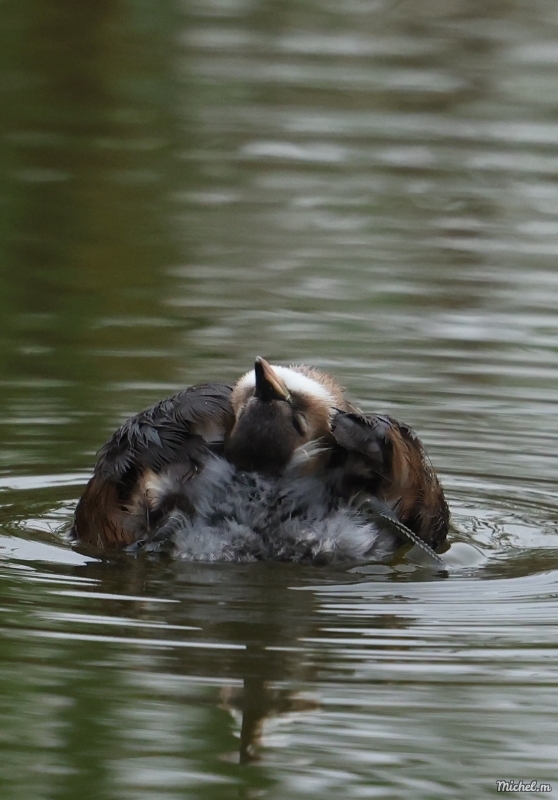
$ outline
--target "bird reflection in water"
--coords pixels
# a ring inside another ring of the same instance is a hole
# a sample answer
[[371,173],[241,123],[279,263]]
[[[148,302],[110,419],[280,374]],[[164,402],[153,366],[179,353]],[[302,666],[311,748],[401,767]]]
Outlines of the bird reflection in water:
[[[323,675],[346,683],[354,673],[349,663],[339,660],[339,648],[327,646],[309,650],[308,641],[323,639],[327,627],[352,627],[347,618],[340,622],[337,610],[328,611],[313,588],[333,585],[341,604],[343,600],[343,585],[370,584],[370,577],[341,566],[328,566],[320,570],[305,565],[263,562],[243,565],[153,560],[145,556],[132,559],[123,554],[109,560],[88,562],[73,569],[82,591],[77,599],[84,618],[113,620],[119,624],[108,626],[106,642],[81,643],[88,648],[83,669],[97,677],[97,664],[104,659],[111,669],[113,692],[97,691],[95,703],[87,707],[88,726],[103,731],[108,721],[119,719],[118,711],[125,696],[125,708],[134,709],[133,720],[145,701],[145,686],[164,711],[156,724],[150,714],[141,736],[151,742],[151,724],[163,725],[156,733],[163,743],[168,732],[170,752],[195,762],[197,757],[191,741],[199,742],[205,757],[245,763],[265,761],[266,748],[284,746],[273,737],[277,723],[289,730],[293,717],[310,718],[319,711]],[[403,629],[415,622],[409,615],[388,613],[367,617],[367,629]],[[67,737],[77,736],[84,718],[75,714]],[[185,719],[181,741],[176,741],[176,724],[180,726]],[[128,727],[112,734],[127,741]],[[229,715],[230,725],[224,730],[225,715]],[[406,649],[399,641],[392,649]],[[267,781],[266,774],[251,780]],[[351,592],[346,597],[352,603],[355,594]],[[381,575],[373,580],[391,580]],[[118,629],[117,639],[110,637]]]
[[224,687],[220,692],[220,708],[229,712],[239,726],[239,750],[238,757],[241,764],[259,760],[264,743],[265,725],[278,718],[291,718],[298,715],[312,713],[319,709],[319,701],[294,690],[274,688],[259,677],[244,678],[243,687]]

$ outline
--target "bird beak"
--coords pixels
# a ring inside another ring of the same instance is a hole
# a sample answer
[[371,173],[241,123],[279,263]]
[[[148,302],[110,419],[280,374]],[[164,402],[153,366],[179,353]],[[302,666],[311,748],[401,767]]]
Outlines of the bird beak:
[[290,393],[285,383],[277,374],[266,360],[258,356],[255,361],[255,389],[254,396],[262,401],[281,400],[289,402],[291,398]]

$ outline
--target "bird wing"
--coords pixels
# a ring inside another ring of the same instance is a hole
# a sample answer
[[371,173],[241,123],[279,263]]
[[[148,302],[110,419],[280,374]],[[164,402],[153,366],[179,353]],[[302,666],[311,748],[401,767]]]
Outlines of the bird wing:
[[212,452],[219,451],[234,421],[234,413],[230,401],[232,387],[222,384],[204,384],[189,388],[141,412],[124,423],[100,450],[94,472],[76,509],[74,524],[71,533],[78,541],[102,547],[119,546],[130,544],[148,533],[150,522],[150,489],[158,476],[165,475],[175,483],[186,481],[202,469],[205,462]]
[[384,503],[395,512],[399,520],[434,549],[446,539],[449,523],[449,511],[440,482],[427,456],[422,443],[410,427],[388,416],[370,416],[339,411],[332,422],[332,431],[336,446],[340,480],[340,492],[348,499],[360,493],[371,495]]

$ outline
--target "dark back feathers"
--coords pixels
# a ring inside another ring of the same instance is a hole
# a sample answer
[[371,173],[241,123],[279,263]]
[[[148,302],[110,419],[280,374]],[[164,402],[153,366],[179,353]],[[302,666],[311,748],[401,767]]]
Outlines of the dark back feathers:
[[341,493],[348,497],[353,496],[359,492],[366,492],[389,505],[396,513],[399,520],[431,547],[437,547],[443,542],[447,534],[449,523],[449,511],[440,482],[428,459],[421,442],[410,427],[388,416],[366,416],[355,413],[339,412],[333,420],[332,431],[336,443],[344,453]]
[[105,480],[119,481],[131,470],[137,468],[148,468],[157,472],[166,465],[199,458],[208,445],[219,446],[223,441],[234,420],[230,398],[233,387],[223,384],[204,384],[189,388],[143,411],[126,421],[113,435],[100,451],[95,473]]
[[[194,474],[209,456],[212,449],[219,450],[234,421],[234,415],[230,400],[232,386],[216,383],[191,387],[141,412],[124,423],[113,435],[100,451],[94,474],[78,504],[71,534],[81,542],[95,545],[102,548],[129,544],[145,535],[149,526],[149,512],[143,513],[141,499],[138,495],[138,478],[148,470],[158,473],[167,466],[178,464],[185,476]],[[130,503],[135,504],[137,510],[131,514]]]

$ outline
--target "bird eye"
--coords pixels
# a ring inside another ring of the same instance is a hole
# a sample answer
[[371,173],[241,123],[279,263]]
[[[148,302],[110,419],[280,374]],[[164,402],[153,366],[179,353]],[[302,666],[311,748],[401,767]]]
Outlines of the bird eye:
[[302,436],[306,436],[308,432],[308,425],[307,421],[305,417],[302,413],[297,413],[293,415],[293,424],[298,433]]

